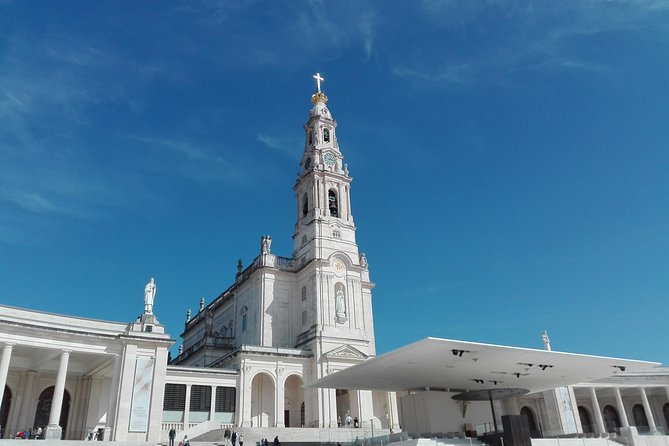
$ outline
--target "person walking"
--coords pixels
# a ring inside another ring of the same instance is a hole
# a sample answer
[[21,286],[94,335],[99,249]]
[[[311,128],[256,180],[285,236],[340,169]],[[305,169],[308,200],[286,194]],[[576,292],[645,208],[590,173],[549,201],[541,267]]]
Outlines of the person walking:
[[240,433],[238,436],[238,438],[239,446],[243,446],[244,441],[244,437],[243,433]]
[[237,436],[236,430],[235,432],[233,429],[231,436],[231,440],[232,446],[236,446]]
[[278,438],[278,436],[275,436],[273,443],[273,446],[280,446],[280,442]]

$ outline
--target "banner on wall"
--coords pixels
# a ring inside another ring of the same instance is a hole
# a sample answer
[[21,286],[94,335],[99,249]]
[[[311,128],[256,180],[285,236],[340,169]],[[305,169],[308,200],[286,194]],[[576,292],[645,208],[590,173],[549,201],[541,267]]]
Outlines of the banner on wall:
[[150,410],[152,384],[153,376],[154,358],[137,358],[135,371],[133,393],[130,415],[130,419],[129,432],[140,432],[144,433],[148,431],[149,416]]
[[569,388],[567,387],[560,387],[559,390],[560,401],[563,409],[565,421],[566,421],[565,432],[563,433],[570,434],[577,433],[576,419],[575,418],[576,416],[570,395]]

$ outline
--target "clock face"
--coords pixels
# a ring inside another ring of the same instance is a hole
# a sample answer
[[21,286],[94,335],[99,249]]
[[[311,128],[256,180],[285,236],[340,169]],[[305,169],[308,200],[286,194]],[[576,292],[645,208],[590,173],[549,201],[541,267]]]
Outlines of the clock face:
[[324,156],[324,162],[329,165],[331,166],[335,164],[336,160],[334,155],[333,154],[328,152]]
[[344,272],[346,267],[342,261],[338,259],[335,259],[332,263],[333,268],[337,276],[341,276]]

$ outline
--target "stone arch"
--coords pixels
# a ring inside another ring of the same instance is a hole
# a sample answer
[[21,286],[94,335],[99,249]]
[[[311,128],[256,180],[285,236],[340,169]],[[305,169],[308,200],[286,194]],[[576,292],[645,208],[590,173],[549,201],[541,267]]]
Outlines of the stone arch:
[[304,423],[301,413],[301,407],[303,407],[305,401],[303,385],[304,385],[303,378],[297,373],[292,373],[287,376],[283,383],[284,391],[284,421],[285,427],[304,427]]
[[634,421],[634,423],[637,428],[641,428],[639,432],[647,431],[649,426],[648,420],[645,411],[644,407],[640,404],[635,404],[632,409]]
[[[44,429],[49,423],[50,410],[55,386],[49,386],[40,393],[36,406],[33,427],[41,427]],[[70,403],[71,399],[68,391],[65,388],[63,392],[63,397],[60,414],[59,425],[62,429],[61,438],[65,438],[69,415]]]
[[253,427],[276,427],[275,398],[276,380],[272,374],[265,371],[260,371],[253,376],[251,380],[251,422]]
[[583,406],[578,406],[578,412],[582,427],[583,433],[594,433],[594,431],[592,423],[592,419],[587,409]]
[[5,386],[0,405],[0,438],[5,438],[4,434],[4,430],[7,425],[8,417],[12,400],[12,394],[11,390],[7,384]]
[[520,411],[520,415],[527,420],[529,431],[530,429],[530,435],[533,437],[537,435],[539,431],[537,427],[538,426],[534,412],[529,406],[523,406]]
[[607,432],[616,432],[616,430],[620,428],[621,424],[618,412],[612,405],[606,405],[603,410],[603,414],[605,427]]

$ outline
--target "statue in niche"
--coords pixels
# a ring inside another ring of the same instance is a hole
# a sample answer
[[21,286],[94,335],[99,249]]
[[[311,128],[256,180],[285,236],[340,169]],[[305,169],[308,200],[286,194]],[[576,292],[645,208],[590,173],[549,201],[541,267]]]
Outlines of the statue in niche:
[[345,295],[343,287],[339,282],[335,287],[335,307],[336,315],[337,319],[346,319],[346,310]]
[[145,302],[145,314],[153,314],[152,311],[153,306],[156,292],[156,284],[154,278],[150,278],[150,281],[146,284],[145,289],[144,304]]
[[262,236],[261,239],[261,253],[264,254],[270,254],[271,252],[271,246],[272,240],[271,236]]

